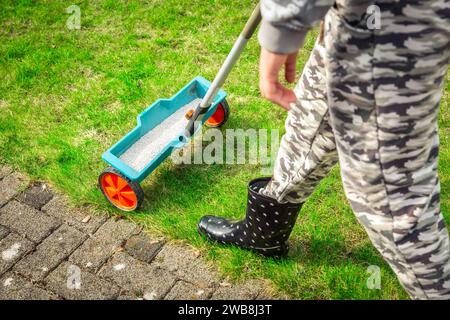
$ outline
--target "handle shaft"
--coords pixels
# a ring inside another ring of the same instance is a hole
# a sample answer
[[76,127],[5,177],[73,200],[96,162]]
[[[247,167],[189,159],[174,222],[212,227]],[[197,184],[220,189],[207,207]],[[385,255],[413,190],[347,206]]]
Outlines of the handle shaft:
[[210,107],[214,98],[224,83],[233,67],[240,56],[248,41],[252,36],[257,28],[261,20],[260,4],[258,3],[247,22],[243,30],[233,46],[231,50],[212,83],[198,107],[197,107],[186,128],[186,135],[190,136],[195,132],[199,122]]
[[248,40],[252,37],[262,19],[260,8],[260,3],[258,3],[253,11],[244,28],[241,34],[242,36]]

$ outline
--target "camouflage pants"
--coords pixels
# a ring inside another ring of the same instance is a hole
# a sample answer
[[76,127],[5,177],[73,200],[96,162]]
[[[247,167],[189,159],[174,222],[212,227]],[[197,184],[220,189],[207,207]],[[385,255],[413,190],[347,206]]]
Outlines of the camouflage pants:
[[440,185],[437,173],[438,159],[438,108],[449,57],[449,34],[445,23],[441,27],[417,16],[433,16],[430,11],[412,7],[410,24],[405,17],[402,26],[395,26],[395,15],[382,11],[382,29],[376,32],[351,25],[333,8],[325,18],[325,39],[324,46],[317,42],[295,90],[298,100],[289,113],[286,122],[286,134],[283,136],[272,180],[262,192],[282,202],[304,202],[318,183],[339,160],[342,180],[347,198],[358,220],[365,228],[373,244],[392,268],[411,297],[415,299],[450,299],[450,254],[449,237],[440,208]]

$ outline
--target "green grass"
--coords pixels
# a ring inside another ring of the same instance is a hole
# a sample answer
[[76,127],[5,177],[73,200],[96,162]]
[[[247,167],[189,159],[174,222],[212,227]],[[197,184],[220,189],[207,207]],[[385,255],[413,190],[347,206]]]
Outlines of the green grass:
[[[0,156],[2,160],[29,174],[32,178],[49,181],[55,188],[69,195],[75,204],[86,205],[115,214],[96,187],[96,180],[105,165],[100,158],[102,152],[135,126],[136,115],[158,98],[171,96],[198,74],[212,80],[256,1],[207,0],[179,1],[175,0],[131,1],[74,1],[81,9],[81,31],[71,31],[66,28],[68,2],[63,1],[4,1],[0,5]],[[175,166],[167,161],[142,183],[147,198],[141,210],[126,216],[148,229],[176,240],[183,240],[204,251],[206,255],[225,275],[235,279],[254,277],[272,279],[275,290],[292,298],[311,299],[403,299],[407,297],[393,273],[372,246],[348,205],[343,192],[337,167],[320,185],[304,207],[291,239],[294,249],[289,257],[280,261],[267,259],[239,249],[213,246],[197,235],[195,226],[200,216],[209,213],[238,218],[244,213],[247,181],[260,175],[260,167],[253,165],[190,165]],[[276,128],[283,131],[285,112],[259,97],[257,69],[258,45],[253,39],[225,85],[232,113],[226,128]],[[441,149],[442,207],[448,224],[450,180],[450,133],[449,88],[446,87],[440,117]],[[368,265],[379,265],[382,271],[382,290],[367,290],[366,285]],[[315,39],[310,35],[299,59],[299,68],[304,64]]]

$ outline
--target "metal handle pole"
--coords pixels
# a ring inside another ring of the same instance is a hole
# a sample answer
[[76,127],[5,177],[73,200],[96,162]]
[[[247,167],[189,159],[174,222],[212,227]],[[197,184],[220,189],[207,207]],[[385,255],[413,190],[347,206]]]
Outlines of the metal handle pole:
[[186,127],[185,133],[189,138],[196,130],[200,121],[211,105],[214,98],[224,83],[233,67],[240,56],[248,41],[252,36],[257,28],[261,20],[260,4],[258,3],[247,22],[243,30],[233,46],[231,50],[212,83],[199,105],[194,112]]

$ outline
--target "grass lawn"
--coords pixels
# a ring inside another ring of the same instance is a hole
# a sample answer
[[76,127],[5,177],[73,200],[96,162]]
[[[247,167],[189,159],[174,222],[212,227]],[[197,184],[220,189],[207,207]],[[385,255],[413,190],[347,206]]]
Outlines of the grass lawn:
[[[207,0],[180,1],[176,0],[123,1],[113,0],[84,1],[74,0],[81,10],[81,30],[69,30],[66,26],[68,1],[33,1],[1,0],[0,5],[0,159],[37,179],[48,181],[57,189],[69,195],[76,205],[86,205],[115,214],[122,214],[110,206],[96,186],[98,174],[107,166],[101,161],[101,154],[135,125],[136,115],[159,97],[170,97],[197,75],[212,80],[250,13],[255,1]],[[272,280],[275,290],[292,298],[309,299],[403,299],[408,298],[393,273],[370,243],[362,228],[357,222],[345,198],[337,167],[320,185],[304,207],[291,238],[293,249],[289,257],[279,261],[269,259],[235,248],[227,248],[211,245],[196,233],[196,223],[202,215],[209,213],[238,218],[244,214],[247,181],[260,175],[260,167],[255,165],[175,165],[167,161],[142,183],[146,198],[143,207],[138,212],[127,214],[128,218],[154,232],[189,243],[203,251],[225,275],[235,279],[258,277]],[[285,112],[259,97],[257,67],[259,47],[253,38],[225,85],[232,112],[226,128],[263,128],[284,130]],[[447,84],[441,108],[440,123],[441,152],[440,171],[442,182],[442,208],[449,225],[450,189],[450,90]],[[379,265],[382,273],[381,290],[368,290],[366,284],[369,265]],[[315,39],[311,34],[299,59],[299,69],[305,63]]]

